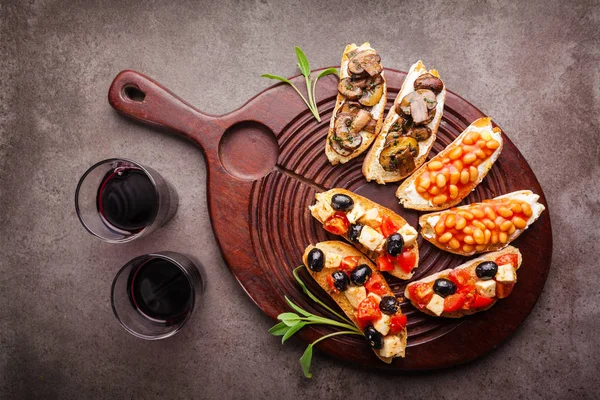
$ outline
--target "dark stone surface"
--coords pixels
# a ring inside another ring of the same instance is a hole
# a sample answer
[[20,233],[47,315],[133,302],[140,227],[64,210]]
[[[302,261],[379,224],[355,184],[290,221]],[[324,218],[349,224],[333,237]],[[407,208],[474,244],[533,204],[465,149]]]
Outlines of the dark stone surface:
[[[457,2],[362,2],[352,12],[335,2],[312,2],[230,1],[213,2],[110,1],[105,3],[44,1],[0,3],[0,229],[1,243],[0,274],[0,397],[7,398],[413,398],[591,399],[600,397],[598,368],[600,364],[600,287],[597,283],[600,233],[600,138],[600,5],[597,1]],[[553,263],[545,289],[533,312],[516,334],[497,350],[471,364],[439,372],[404,375],[380,374],[315,354],[312,380],[304,379],[297,361],[305,345],[293,340],[283,346],[266,332],[273,323],[245,295],[222,261],[209,225],[205,195],[205,169],[201,153],[189,143],[124,120],[111,109],[105,97],[111,80],[120,70],[130,68],[151,76],[205,112],[219,114],[233,110],[272,82],[259,77],[262,72],[296,75],[293,45],[302,46],[314,66],[336,65],[345,43],[368,40],[381,52],[386,66],[405,71],[418,58],[441,72],[448,87],[491,115],[504,129],[535,170],[548,198],[554,231]],[[180,210],[170,223],[147,238],[119,246],[106,244],[86,234],[74,214],[73,199],[77,179],[92,163],[113,156],[129,157],[156,169],[178,189]],[[195,254],[206,266],[209,284],[202,308],[180,334],[162,342],[144,342],[126,333],[113,317],[109,300],[110,284],[119,267],[134,256],[163,249]]]

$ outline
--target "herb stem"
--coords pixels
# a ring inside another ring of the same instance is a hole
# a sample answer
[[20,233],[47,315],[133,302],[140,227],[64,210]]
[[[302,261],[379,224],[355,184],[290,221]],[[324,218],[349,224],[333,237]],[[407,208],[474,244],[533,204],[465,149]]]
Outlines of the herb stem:
[[323,336],[316,340],[311,344],[313,346],[320,342],[321,341],[334,336],[346,334],[362,335],[362,333],[358,333],[354,331],[338,331]]

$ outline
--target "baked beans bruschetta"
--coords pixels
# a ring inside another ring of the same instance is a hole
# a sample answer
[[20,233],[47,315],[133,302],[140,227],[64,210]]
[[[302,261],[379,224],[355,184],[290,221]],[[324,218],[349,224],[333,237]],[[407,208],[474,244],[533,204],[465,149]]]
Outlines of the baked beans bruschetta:
[[458,204],[483,180],[500,154],[503,146],[503,142],[500,128],[492,126],[491,118],[485,117],[476,120],[470,125],[451,143],[442,151],[421,167],[408,179],[401,184],[395,193],[404,207],[422,211],[434,211],[446,209]]
[[378,270],[387,272],[400,279],[410,279],[413,275],[413,270],[418,266],[418,258],[417,231],[401,217],[392,211],[364,197],[343,189],[336,188],[329,191],[315,194],[316,203],[309,207],[312,216],[318,220],[328,232],[342,236],[375,262]]
[[510,246],[503,250],[485,255],[465,263],[454,269],[447,269],[417,281],[409,283],[405,290],[405,298],[411,301],[412,305],[419,310],[433,316],[453,318],[458,318],[489,309],[500,299],[507,297],[511,292],[517,280],[517,272],[522,262],[522,256],[517,248]]
[[386,363],[390,363],[394,357],[404,357],[407,338],[406,323],[406,316],[402,314],[399,301],[389,287],[382,275],[367,257],[351,246],[340,241],[327,241],[308,246],[303,254],[303,261],[309,272],[322,289],[326,291],[355,325],[364,333],[367,340],[377,356]]
[[342,58],[340,69],[340,78],[336,103],[331,120],[326,142],[325,152],[331,164],[345,163],[366,151],[380,131],[383,121],[384,110],[387,99],[387,88],[380,56],[367,42],[359,46],[352,44],[346,46]]
[[538,201],[540,196],[528,190],[522,190],[506,194],[480,203],[476,203],[439,212],[422,215],[419,220],[422,236],[437,247],[446,251],[465,256],[502,249],[515,239],[534,222],[546,208]]
[[446,94],[446,89],[436,70],[428,70],[419,59],[410,69],[395,100],[383,124],[381,132],[365,158],[362,171],[368,181],[374,180],[378,183],[396,182],[408,176],[425,161],[434,143],[443,112]]

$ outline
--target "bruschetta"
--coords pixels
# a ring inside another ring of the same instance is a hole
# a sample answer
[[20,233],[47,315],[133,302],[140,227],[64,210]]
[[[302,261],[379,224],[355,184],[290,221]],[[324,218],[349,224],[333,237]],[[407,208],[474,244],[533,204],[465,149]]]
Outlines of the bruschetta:
[[404,207],[422,211],[434,211],[446,209],[458,204],[483,180],[500,154],[503,146],[503,142],[500,128],[492,126],[491,118],[485,117],[476,120],[470,125],[449,145],[442,151],[421,167],[408,179],[403,182],[396,191],[396,195]]
[[439,212],[422,215],[419,220],[422,236],[440,249],[457,254],[468,256],[473,254],[494,251],[504,248],[515,239],[534,222],[538,219],[545,208],[539,201],[539,196],[528,190],[522,190],[506,194],[480,203],[476,203]]
[[343,189],[336,188],[328,191],[316,194],[316,203],[309,207],[312,216],[318,220],[328,232],[342,236],[376,263],[378,270],[387,272],[400,279],[410,279],[413,275],[413,270],[418,266],[418,256],[417,231],[401,217],[392,211],[364,197]]
[[408,176],[425,161],[435,141],[439,125],[441,121],[446,95],[446,89],[436,70],[427,70],[420,59],[410,69],[395,100],[383,124],[381,132],[365,158],[362,171],[368,181],[374,180],[378,183],[396,182]]
[[386,363],[390,363],[394,357],[404,357],[407,338],[406,323],[406,316],[402,314],[400,303],[381,274],[370,261],[361,253],[350,245],[337,241],[327,241],[308,246],[303,254],[303,261],[309,272],[322,289],[326,291],[339,306],[352,322],[363,331],[367,340],[377,356]]
[[366,151],[380,131],[383,121],[383,117],[387,96],[387,88],[380,56],[367,42],[359,46],[352,44],[346,46],[342,58],[340,69],[340,79],[336,104],[333,112],[327,137],[325,151],[329,161],[334,165],[341,163],[345,163]]
[[500,299],[507,297],[511,292],[517,280],[517,272],[522,262],[522,256],[517,248],[510,246],[503,250],[485,255],[465,263],[454,269],[447,269],[420,280],[408,284],[405,290],[405,298],[409,300],[415,308],[430,315],[439,317],[458,318],[489,309]]

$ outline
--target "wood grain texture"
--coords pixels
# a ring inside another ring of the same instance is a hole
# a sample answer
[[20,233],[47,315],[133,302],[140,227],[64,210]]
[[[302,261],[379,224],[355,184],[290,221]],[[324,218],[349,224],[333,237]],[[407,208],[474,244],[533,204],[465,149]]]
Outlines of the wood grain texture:
[[[318,124],[293,90],[281,83],[260,93],[236,111],[222,116],[210,116],[200,112],[149,78],[132,71],[123,71],[115,79],[109,91],[109,102],[117,111],[136,120],[176,132],[195,142],[204,152],[208,170],[208,202],[212,226],[227,265],[253,301],[273,319],[280,313],[289,310],[284,301],[284,295],[313,313],[328,314],[304,296],[292,277],[292,269],[301,264],[303,250],[309,244],[325,240],[336,240],[311,217],[308,209],[317,191],[340,187],[356,192],[393,210],[415,227],[421,212],[401,208],[394,195],[397,184],[380,185],[366,182],[361,171],[364,154],[344,165],[330,166],[324,153],[328,125],[335,104],[337,80],[331,76],[319,81],[316,100],[323,120]],[[365,341],[357,337],[336,337],[320,343],[318,348],[340,359],[377,368],[397,370],[415,370],[443,368],[469,361],[495,348],[517,329],[531,311],[543,288],[551,262],[552,238],[548,207],[543,191],[526,161],[504,133],[504,151],[486,178],[461,204],[467,204],[521,189],[529,189],[540,195],[540,201],[546,208],[540,219],[513,243],[523,253],[523,264],[513,294],[485,312],[457,320],[435,319],[417,311],[405,300],[401,309],[408,317],[408,344],[406,357],[387,365],[378,360]],[[443,119],[430,158],[443,149],[473,121],[485,115],[456,94],[448,91]],[[462,264],[469,258],[443,252],[419,237],[420,263],[413,280]],[[400,89],[405,73],[386,68],[388,87],[388,109]],[[330,330],[320,327],[307,327],[298,334],[305,342],[314,340]],[[333,306],[334,302],[304,273],[304,281],[319,298]],[[142,102],[131,100],[124,89],[127,85],[137,88],[146,95]],[[406,283],[389,276],[388,282],[396,295],[402,296]],[[297,85],[304,81],[300,75],[291,79]]]

